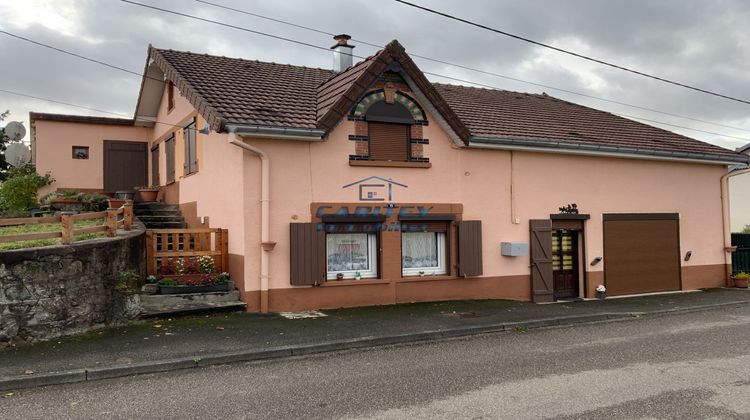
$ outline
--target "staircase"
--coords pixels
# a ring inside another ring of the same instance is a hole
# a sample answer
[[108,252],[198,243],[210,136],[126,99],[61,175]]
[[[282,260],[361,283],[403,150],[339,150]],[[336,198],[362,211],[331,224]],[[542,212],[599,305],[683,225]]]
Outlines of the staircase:
[[134,204],[134,213],[147,229],[158,229],[185,228],[187,225],[181,212],[178,205],[158,202],[141,202]]

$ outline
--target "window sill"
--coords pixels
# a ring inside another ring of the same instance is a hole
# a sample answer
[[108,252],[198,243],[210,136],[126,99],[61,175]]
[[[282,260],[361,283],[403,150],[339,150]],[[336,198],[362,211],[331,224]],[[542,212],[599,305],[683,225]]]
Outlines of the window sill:
[[320,284],[320,287],[332,287],[343,286],[366,285],[387,284],[391,282],[389,280],[377,279],[372,279],[354,280],[350,279],[348,280],[329,280],[325,282]]
[[431,162],[410,162],[388,161],[360,160],[350,160],[349,163],[350,166],[377,167],[393,167],[416,168],[428,168],[432,167]]

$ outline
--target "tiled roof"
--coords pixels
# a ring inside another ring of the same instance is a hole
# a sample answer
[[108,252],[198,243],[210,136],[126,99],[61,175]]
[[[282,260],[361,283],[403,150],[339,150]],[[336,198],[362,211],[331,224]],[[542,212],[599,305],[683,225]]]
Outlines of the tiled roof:
[[517,138],[522,139],[544,139],[570,143],[697,153],[737,155],[733,151],[609,113],[562,100],[543,94],[532,94],[434,83],[435,87],[469,128],[472,136]]
[[151,49],[151,56],[180,90],[217,131],[227,124],[330,130],[341,119],[374,79],[393,61],[397,61],[462,140],[468,143],[470,136],[554,141],[575,145],[589,145],[685,153],[739,156],[736,152],[612,114],[554,98],[550,96],[430,83],[395,40],[382,50],[339,74],[329,70],[159,49]]
[[243,124],[265,126],[277,126],[301,128],[316,128],[317,87],[335,73],[330,70],[239,59],[159,49],[158,52],[227,124]]

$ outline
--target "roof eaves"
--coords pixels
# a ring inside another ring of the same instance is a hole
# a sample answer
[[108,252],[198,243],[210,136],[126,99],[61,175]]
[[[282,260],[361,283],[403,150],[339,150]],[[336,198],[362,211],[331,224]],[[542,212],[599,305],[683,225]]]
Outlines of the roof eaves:
[[619,155],[625,157],[639,157],[648,159],[693,161],[709,163],[730,164],[750,164],[750,156],[737,153],[718,154],[636,148],[606,145],[596,145],[576,143],[547,139],[504,137],[472,136],[469,143],[469,147],[478,148],[492,148],[514,150],[545,151],[552,153],[603,155]]
[[41,120],[45,121],[68,122],[79,123],[98,124],[111,125],[134,126],[134,119],[90,116],[72,115],[63,114],[45,113],[29,112],[29,118],[30,122]]
[[213,107],[207,101],[171,64],[161,53],[159,49],[151,47],[151,57],[158,66],[164,71],[166,79],[171,81],[178,89],[182,94],[205,119],[212,130],[218,132],[222,131],[227,120]]

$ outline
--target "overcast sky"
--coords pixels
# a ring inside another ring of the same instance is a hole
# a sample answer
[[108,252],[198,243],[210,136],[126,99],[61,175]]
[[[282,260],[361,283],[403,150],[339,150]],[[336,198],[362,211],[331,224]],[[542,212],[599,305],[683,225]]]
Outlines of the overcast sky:
[[[382,45],[397,38],[410,53],[457,63],[519,79],[720,124],[713,125],[627,107],[414,58],[422,70],[470,80],[508,90],[548,94],[599,109],[720,134],[716,135],[674,127],[663,128],[733,149],[750,141],[750,105],[713,97],[599,65],[453,21],[388,0],[298,0],[208,0],[247,11],[336,33],[347,33],[358,39]],[[492,1],[413,0],[418,3],[512,33],[712,91],[750,100],[750,1],[644,0]],[[0,0],[0,24],[3,30],[141,73],[144,67],[148,43],[158,47],[325,68],[332,67],[331,53],[110,0]],[[141,78],[36,46],[0,33],[0,88],[104,110],[132,118]],[[329,36],[217,8],[190,0],[137,0],[149,4],[328,47],[334,43]],[[28,121],[28,111],[113,116],[0,92],[0,110],[10,109],[12,120]],[[355,55],[371,55],[377,48],[355,43]],[[432,81],[458,83],[430,75]]]

